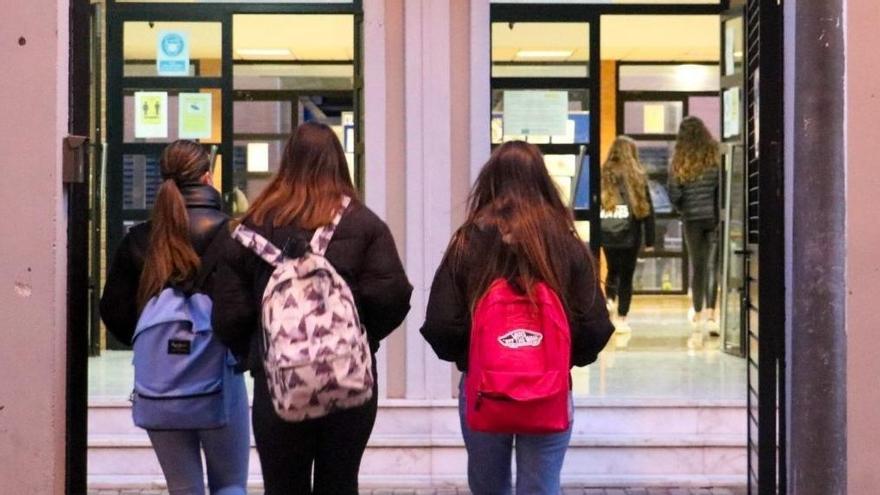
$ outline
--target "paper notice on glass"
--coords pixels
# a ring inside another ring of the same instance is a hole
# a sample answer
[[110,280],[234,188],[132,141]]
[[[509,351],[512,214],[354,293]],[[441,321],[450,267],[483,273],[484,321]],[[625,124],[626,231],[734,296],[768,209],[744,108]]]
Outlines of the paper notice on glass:
[[212,93],[180,93],[178,98],[179,106],[178,116],[179,132],[180,139],[209,139],[212,135]]
[[572,177],[568,176],[563,176],[553,175],[551,177],[558,189],[563,203],[567,205],[571,204],[572,190]]
[[574,221],[575,228],[581,240],[587,243],[591,242],[590,241],[590,221]]
[[177,31],[166,31],[162,30],[157,32],[157,55],[156,60],[158,76],[189,76],[189,54],[189,38],[188,33]]
[[168,96],[166,92],[135,92],[134,104],[135,106],[135,138],[168,138],[168,111],[167,104]]
[[661,134],[666,132],[666,118],[665,105],[661,103],[658,104],[644,104],[644,109],[643,113],[644,125],[643,132],[647,134]]
[[731,88],[723,92],[723,137],[728,138],[740,135],[740,88]]
[[735,43],[736,31],[735,27],[731,21],[725,22],[725,68],[724,75],[732,75],[735,71]]
[[575,135],[576,123],[574,119],[569,118],[566,122],[566,132],[562,135],[556,135],[552,136],[552,143],[559,144],[570,144],[575,142]]
[[504,110],[503,121],[504,135],[547,136],[562,135],[566,133],[566,127],[568,119],[568,92],[566,91],[509,90],[504,92]]
[[544,159],[548,172],[551,176],[574,177],[576,173],[576,155],[563,155],[549,154],[544,156]]
[[247,171],[249,172],[264,173],[269,171],[269,143],[261,142],[247,143]]

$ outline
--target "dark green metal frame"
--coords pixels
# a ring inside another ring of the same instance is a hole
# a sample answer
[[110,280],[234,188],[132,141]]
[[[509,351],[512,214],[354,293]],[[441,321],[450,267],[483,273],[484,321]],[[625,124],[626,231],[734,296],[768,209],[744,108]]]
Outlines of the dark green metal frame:
[[[221,93],[221,139],[219,154],[225,157],[233,157],[233,16],[240,14],[349,14],[354,16],[354,106],[355,118],[359,125],[355,126],[356,183],[360,186],[363,182],[363,117],[362,113],[363,71],[361,60],[363,15],[361,0],[345,3],[314,4],[304,3],[249,3],[245,4],[217,3],[133,3],[108,0],[107,27],[107,171],[107,252],[111,254],[124,235],[124,222],[145,220],[149,213],[145,210],[123,211],[122,206],[122,159],[125,154],[158,154],[166,145],[161,143],[123,143],[124,107],[124,94],[126,90],[166,90],[219,89]],[[221,56],[221,75],[217,77],[124,77],[123,42],[124,23],[133,21],[208,22],[220,23],[222,29]],[[225,189],[230,188],[234,178],[231,160],[227,159],[228,166],[223,167],[222,180]]]

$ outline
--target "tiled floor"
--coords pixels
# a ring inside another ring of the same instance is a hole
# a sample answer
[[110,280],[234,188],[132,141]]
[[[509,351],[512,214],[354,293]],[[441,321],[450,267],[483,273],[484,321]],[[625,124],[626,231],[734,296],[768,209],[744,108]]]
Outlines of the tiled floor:
[[[629,321],[632,328],[632,334],[615,336],[597,362],[587,368],[576,368],[573,372],[575,395],[579,397],[639,399],[644,398],[736,401],[745,400],[746,365],[744,360],[722,352],[720,339],[705,338],[700,349],[688,349],[688,341],[693,331],[686,321],[687,299],[683,297],[647,297],[635,298]],[[133,379],[130,352],[115,351],[90,360],[89,385],[90,397],[128,397]]]

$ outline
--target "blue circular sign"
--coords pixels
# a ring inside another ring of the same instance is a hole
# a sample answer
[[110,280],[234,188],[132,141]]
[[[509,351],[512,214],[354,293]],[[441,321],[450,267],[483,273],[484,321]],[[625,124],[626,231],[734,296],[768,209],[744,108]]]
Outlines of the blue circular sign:
[[168,33],[161,39],[161,48],[164,54],[169,57],[177,57],[184,51],[185,43],[183,37],[176,33]]

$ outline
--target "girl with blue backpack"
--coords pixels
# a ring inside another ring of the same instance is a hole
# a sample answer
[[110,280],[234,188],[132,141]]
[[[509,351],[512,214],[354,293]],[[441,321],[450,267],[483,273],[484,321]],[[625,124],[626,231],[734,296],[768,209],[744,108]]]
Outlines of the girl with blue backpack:
[[571,434],[572,414],[569,367],[593,363],[613,332],[592,255],[576,234],[571,211],[564,204],[536,146],[513,140],[498,147],[483,168],[470,195],[466,221],[454,235],[434,279],[421,332],[441,359],[454,362],[464,374],[459,398],[461,426],[468,455],[468,482],[473,495],[508,495],[513,493],[511,455],[514,450],[517,464],[516,493],[522,495],[557,495],[560,491],[560,473]]
[[213,336],[212,324],[214,273],[229,233],[220,195],[212,185],[211,162],[209,155],[201,145],[190,141],[175,141],[162,152],[160,163],[162,182],[157,193],[150,221],[133,227],[123,239],[111,265],[100,306],[101,316],[109,331],[119,340],[134,347],[135,385],[132,395],[134,423],[147,430],[172,495],[205,494],[202,453],[206,461],[209,492],[215,495],[246,495],[249,449],[248,400],[243,375],[235,370],[235,361],[228,348]]

